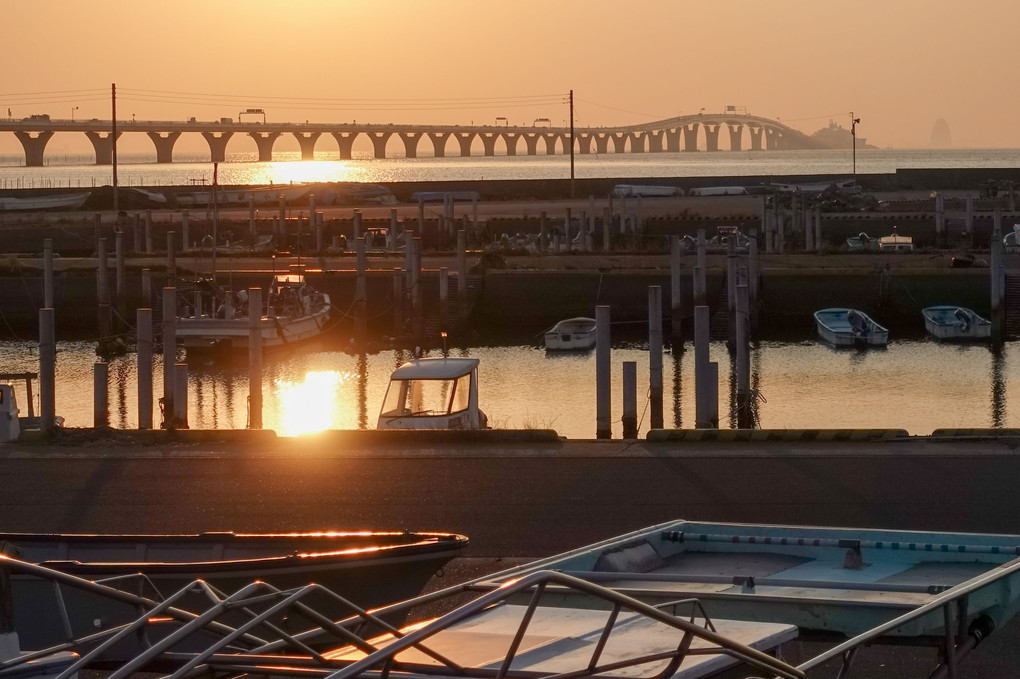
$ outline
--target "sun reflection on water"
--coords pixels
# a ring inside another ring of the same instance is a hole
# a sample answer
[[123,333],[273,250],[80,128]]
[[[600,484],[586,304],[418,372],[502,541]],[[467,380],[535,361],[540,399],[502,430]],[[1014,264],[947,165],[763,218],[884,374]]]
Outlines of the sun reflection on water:
[[287,436],[294,436],[334,428],[340,400],[341,387],[345,380],[344,373],[337,371],[313,371],[306,374],[303,382],[294,382],[286,380],[277,380],[275,386],[279,403],[279,434]]

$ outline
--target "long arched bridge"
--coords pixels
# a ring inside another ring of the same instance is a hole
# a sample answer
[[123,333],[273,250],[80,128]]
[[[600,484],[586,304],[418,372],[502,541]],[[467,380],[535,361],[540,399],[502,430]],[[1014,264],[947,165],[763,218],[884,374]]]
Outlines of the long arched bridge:
[[[117,121],[117,137],[127,133],[144,133],[153,141],[158,163],[172,163],[174,145],[183,133],[200,133],[208,143],[212,162],[225,162],[227,144],[234,135],[248,135],[254,140],[260,161],[271,161],[275,141],[282,135],[295,135],[304,160],[314,159],[316,144],[324,134],[334,137],[341,159],[350,159],[355,141],[362,135],[370,139],[375,158],[399,157],[400,144],[386,153],[392,138],[401,140],[405,158],[417,158],[428,137],[433,157],[444,157],[451,150],[462,156],[565,154],[570,150],[570,128],[545,126],[357,124],[239,122],[229,118],[208,122],[191,119],[187,121]],[[580,154],[597,154],[761,150],[791,150],[829,148],[823,142],[772,119],[746,115],[704,113],[621,127],[579,127],[574,130],[574,151]],[[39,115],[22,119],[0,118],[0,131],[13,132],[24,148],[26,166],[43,166],[46,144],[56,133],[84,133],[93,144],[97,165],[111,164],[113,133],[111,120],[59,120]]]

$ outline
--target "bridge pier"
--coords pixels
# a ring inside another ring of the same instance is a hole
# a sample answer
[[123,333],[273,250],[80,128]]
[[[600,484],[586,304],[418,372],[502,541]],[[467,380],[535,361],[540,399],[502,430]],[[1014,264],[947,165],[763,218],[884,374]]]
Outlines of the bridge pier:
[[590,154],[591,150],[591,142],[593,134],[575,133],[575,139],[578,143],[578,152],[583,155]]
[[597,133],[595,136],[595,141],[597,153],[605,155],[608,154],[608,147],[610,135],[603,133]]
[[625,133],[610,133],[613,143],[613,153],[624,153],[626,149],[626,142],[628,135]]
[[727,123],[730,140],[730,151],[738,151],[742,150],[742,141],[743,125],[739,123]]
[[525,133],[524,136],[527,148],[527,153],[529,156],[533,156],[537,155],[537,147],[540,136],[536,133]]
[[393,133],[391,132],[368,132],[366,133],[372,141],[374,149],[374,157],[377,159],[384,159],[386,156],[386,143]]
[[225,162],[225,151],[227,143],[232,136],[234,132],[224,132],[220,133],[208,132],[201,133],[206,140],[210,148],[211,158],[211,162]]
[[698,150],[697,146],[697,142],[699,123],[696,122],[684,127],[684,151],[695,152]]
[[545,141],[546,155],[554,155],[556,152],[556,142],[560,135],[553,133],[542,133],[541,136]]
[[163,133],[151,131],[146,133],[154,144],[156,151],[157,159],[157,163],[167,164],[172,162],[172,156],[173,148],[177,140],[180,136],[182,132],[173,132]]
[[666,142],[666,147],[668,152],[680,152],[680,142],[682,131],[682,127],[680,128],[669,129],[665,130]]
[[15,135],[21,143],[25,152],[26,162],[26,167],[43,167],[44,150],[47,143],[54,133],[51,131],[47,131],[35,133],[19,131],[14,131]]
[[762,140],[763,142],[763,128],[755,125],[749,125],[748,128],[750,134],[751,144],[751,150],[759,151],[763,149]]
[[296,132],[292,132],[299,144],[302,156],[302,160],[314,160],[314,148],[317,140],[321,134],[320,132],[312,132],[308,133]]
[[481,132],[477,135],[481,138],[483,144],[485,156],[495,156],[495,143],[500,134],[496,133],[491,133]]
[[648,152],[663,152],[663,144],[662,144],[664,133],[663,129],[656,131],[650,131],[645,134],[648,142]]
[[422,133],[399,132],[397,133],[403,142],[405,149],[405,158],[417,158],[417,146]]
[[475,132],[457,132],[455,134],[460,146],[460,153],[461,157],[471,157],[471,150],[472,142],[475,136]]
[[271,132],[267,133],[257,132],[248,132],[249,136],[255,141],[258,149],[259,162],[272,162],[272,152],[275,141],[280,135],[280,132]]
[[522,135],[520,133],[505,132],[502,135],[506,145],[506,156],[517,156],[517,144],[519,139]]
[[338,144],[340,158],[343,159],[348,160],[352,158],[352,149],[355,139],[361,133],[357,132],[348,133],[342,132],[334,132],[332,133]]
[[[96,161],[95,165],[112,165],[112,156],[113,140],[112,133],[106,133],[86,131],[85,134],[94,147]],[[120,133],[117,134],[119,139]]]
[[781,140],[778,131],[772,128],[765,128],[765,146],[766,150],[776,150],[781,148]]
[[434,133],[430,132],[426,134],[432,142],[434,150],[434,157],[438,158],[445,157],[445,150],[446,142],[451,133]]
[[645,145],[646,133],[642,132],[633,132],[628,135],[630,142],[630,153],[645,153]]
[[706,137],[706,143],[707,151],[711,152],[720,150],[718,142],[720,126],[718,123],[706,123],[704,126]]

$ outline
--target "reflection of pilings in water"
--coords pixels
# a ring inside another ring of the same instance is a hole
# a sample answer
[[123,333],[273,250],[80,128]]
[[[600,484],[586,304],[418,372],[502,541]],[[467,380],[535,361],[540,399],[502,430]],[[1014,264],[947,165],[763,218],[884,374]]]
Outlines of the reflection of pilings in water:
[[128,378],[128,374],[125,360],[119,360],[116,364],[116,371],[115,375],[116,379],[115,385],[117,401],[117,427],[123,429],[127,429],[127,398],[126,394]]
[[1005,364],[1005,352],[1002,346],[993,344],[990,349],[992,359],[991,368],[992,388],[991,411],[991,427],[996,428],[1003,428],[1006,418],[1006,395]]
[[750,374],[751,386],[750,415],[755,427],[760,427],[760,422],[758,409],[760,401],[759,395],[761,366],[760,367],[761,355],[760,345],[756,342],[750,343]]
[[673,424],[674,428],[682,428],[683,419],[682,416],[682,358],[684,353],[679,349],[683,346],[679,343],[673,343],[671,352],[673,373],[672,378],[673,397],[672,398],[674,419]]
[[729,374],[729,428],[734,429],[739,428],[738,420],[739,414],[737,366],[735,360],[731,360]]
[[362,351],[358,356],[358,429],[366,429],[368,421],[367,410],[367,355]]

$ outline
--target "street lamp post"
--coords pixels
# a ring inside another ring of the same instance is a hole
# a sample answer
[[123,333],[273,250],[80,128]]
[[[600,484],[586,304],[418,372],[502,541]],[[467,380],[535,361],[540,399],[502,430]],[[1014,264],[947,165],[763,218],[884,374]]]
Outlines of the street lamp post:
[[856,127],[862,119],[853,117],[853,112],[851,112],[851,124],[852,146],[852,153],[853,175],[856,179]]

